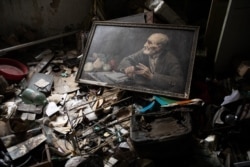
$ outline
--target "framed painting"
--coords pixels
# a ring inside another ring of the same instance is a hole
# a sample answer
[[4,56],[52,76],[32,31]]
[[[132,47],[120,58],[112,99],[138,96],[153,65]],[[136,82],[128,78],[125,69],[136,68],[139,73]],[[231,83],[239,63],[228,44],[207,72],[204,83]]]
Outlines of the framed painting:
[[185,99],[189,98],[190,92],[190,88],[196,51],[199,27],[195,26],[181,26],[161,24],[128,23],[116,22],[106,22],[98,21],[93,23],[87,41],[84,53],[83,53],[76,78],[76,81],[83,84],[88,84],[109,87],[116,87],[127,90],[147,93]]

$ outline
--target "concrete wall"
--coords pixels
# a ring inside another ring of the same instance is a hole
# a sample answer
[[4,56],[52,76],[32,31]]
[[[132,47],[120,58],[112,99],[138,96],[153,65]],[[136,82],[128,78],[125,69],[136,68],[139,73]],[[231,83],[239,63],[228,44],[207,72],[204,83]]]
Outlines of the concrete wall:
[[7,35],[15,31],[19,26],[23,26],[30,27],[38,33],[43,37],[46,37],[51,35],[55,35],[60,33],[65,32],[66,29],[69,30],[83,29],[88,19],[90,19],[90,12],[92,7],[93,1],[91,0],[0,0],[0,36]]

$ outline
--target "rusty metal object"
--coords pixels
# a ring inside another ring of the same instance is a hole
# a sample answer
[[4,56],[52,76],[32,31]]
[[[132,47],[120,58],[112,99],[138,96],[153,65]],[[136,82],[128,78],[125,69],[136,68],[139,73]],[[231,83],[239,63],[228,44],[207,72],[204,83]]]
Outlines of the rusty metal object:
[[73,31],[71,32],[65,33],[49,37],[34,41],[18,45],[6,48],[0,50],[0,56],[6,54],[7,52],[23,48],[31,46],[42,43],[46,42],[60,38],[72,35],[77,33],[78,32],[80,31]]

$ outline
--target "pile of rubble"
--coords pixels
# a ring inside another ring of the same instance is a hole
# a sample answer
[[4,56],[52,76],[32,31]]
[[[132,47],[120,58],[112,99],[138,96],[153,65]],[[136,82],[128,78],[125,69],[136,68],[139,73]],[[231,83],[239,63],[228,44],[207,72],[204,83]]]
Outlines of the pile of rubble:
[[[178,100],[160,96],[111,88],[80,84],[76,83],[75,79],[81,55],[75,49],[65,52],[46,49],[29,61],[25,63],[29,69],[29,73],[19,81],[11,81],[1,76],[0,92],[1,96],[0,115],[0,146],[1,150],[0,159],[0,166],[63,166],[67,167],[88,166],[136,166],[141,167],[148,166],[175,165],[199,166],[205,162],[207,166],[230,166],[233,162],[237,165],[239,161],[248,161],[244,153],[249,153],[249,146],[244,139],[248,139],[247,130],[249,126],[249,103],[248,98],[243,98],[238,91],[234,91],[231,96],[227,96],[221,106],[206,104],[200,99]],[[241,145],[237,145],[237,140],[246,146],[243,151]],[[238,132],[243,138],[239,141]],[[242,153],[240,158],[238,153]]]
[[[29,73],[21,80],[17,82],[8,81],[1,77],[2,81],[1,88],[1,133],[1,166],[51,166],[55,163],[63,163],[67,166],[77,166],[82,163],[83,164],[93,163],[91,159],[95,159],[95,163],[100,163],[100,166],[114,166],[117,164],[128,166],[134,164],[143,166],[144,163],[153,163],[147,160],[142,161],[134,149],[134,145],[130,133],[132,126],[133,136],[134,140],[138,140],[137,132],[144,131],[144,136],[145,140],[153,136],[158,140],[157,136],[174,136],[175,130],[161,132],[159,127],[162,122],[157,123],[143,116],[139,119],[132,116],[148,111],[149,112],[162,110],[159,103],[146,109],[144,107],[153,101],[158,100],[163,97],[140,93],[136,93],[115,88],[109,88],[90,85],[80,85],[75,82],[75,76],[78,70],[79,58],[76,51],[70,51],[65,54],[47,49],[34,58],[37,61],[24,63],[29,67]],[[179,116],[168,116],[165,121],[169,123],[173,128],[178,126],[185,129],[183,122],[178,123],[177,119],[183,119],[182,112],[178,109]],[[141,122],[140,130],[135,126]],[[187,114],[191,109],[184,109]],[[133,117],[134,125],[130,125]]]
[[[131,105],[123,105],[132,97],[123,97],[123,91],[117,89],[95,88],[91,88],[91,86],[84,86],[85,90],[80,87],[75,81],[75,76],[77,69],[77,58],[68,58],[69,56],[76,55],[74,51],[67,53],[68,62],[64,64],[61,56],[56,55],[50,50],[46,50],[40,54],[39,62],[28,62],[30,74],[19,82],[9,84],[2,76],[1,93],[1,125],[2,129],[0,134],[3,145],[1,151],[4,147],[7,152],[1,152],[5,156],[2,160],[3,165],[8,166],[13,163],[15,167],[25,162],[25,166],[34,163],[34,164],[52,161],[47,153],[61,157],[66,158],[78,155],[87,155],[93,154],[101,148],[106,152],[110,152],[114,148],[118,141],[124,142],[124,136],[128,136],[129,119],[132,113]],[[74,60],[76,64],[68,65],[70,60]],[[33,149],[40,149],[39,155],[33,155],[39,153]],[[110,143],[114,143],[112,148]],[[42,143],[46,143],[41,146]]]

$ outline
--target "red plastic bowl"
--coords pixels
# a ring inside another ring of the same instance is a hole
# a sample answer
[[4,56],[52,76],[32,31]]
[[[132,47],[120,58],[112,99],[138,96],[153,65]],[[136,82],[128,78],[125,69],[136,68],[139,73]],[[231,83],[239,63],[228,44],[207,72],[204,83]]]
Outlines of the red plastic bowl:
[[19,81],[23,79],[28,73],[28,67],[22,63],[16,60],[8,58],[0,58],[0,75],[2,75],[6,80],[13,81]]

